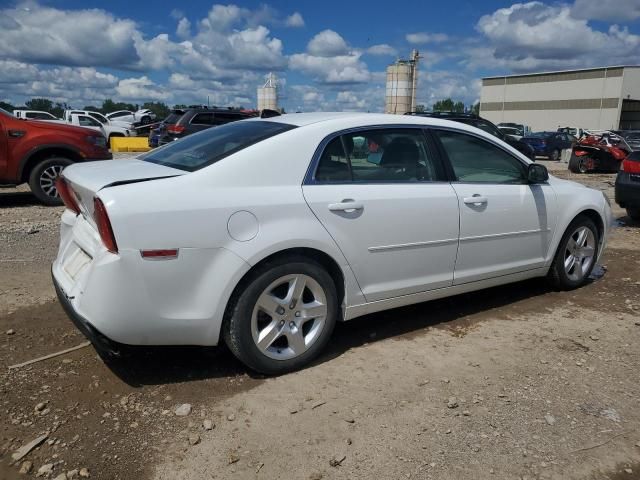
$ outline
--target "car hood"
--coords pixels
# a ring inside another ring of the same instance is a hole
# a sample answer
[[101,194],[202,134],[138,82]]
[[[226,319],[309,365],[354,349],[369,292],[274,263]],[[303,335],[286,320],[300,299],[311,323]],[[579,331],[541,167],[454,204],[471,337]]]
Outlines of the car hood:
[[70,132],[82,134],[87,134],[88,131],[96,132],[96,130],[84,127],[76,126],[68,124],[62,120],[41,121],[39,120],[25,120],[31,125],[36,128],[41,128],[41,129],[66,132]]

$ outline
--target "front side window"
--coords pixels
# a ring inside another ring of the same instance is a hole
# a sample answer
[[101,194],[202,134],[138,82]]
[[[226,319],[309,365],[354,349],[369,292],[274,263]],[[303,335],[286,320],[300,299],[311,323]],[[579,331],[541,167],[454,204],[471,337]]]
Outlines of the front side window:
[[90,116],[98,121],[102,124],[107,124],[108,122],[106,118],[96,112],[93,112],[89,114]]
[[526,183],[526,168],[524,164],[503,150],[485,140],[464,133],[440,130],[435,130],[436,135],[439,139],[448,157],[458,181],[463,182],[498,183]]
[[[262,121],[233,122],[219,127],[207,129],[188,136],[178,142],[174,142],[156,150],[151,151],[138,157],[142,160],[186,171],[196,171],[252,145],[297,127],[279,122]],[[269,159],[259,159],[267,161]]]
[[80,126],[87,127],[100,127],[101,125],[98,121],[93,118],[88,116],[82,115],[83,116],[78,116],[78,121]]
[[315,177],[318,182],[390,183],[401,182],[436,181],[443,178],[439,164],[429,153],[424,134],[421,129],[396,129],[374,129],[345,134],[335,138],[326,146],[319,163]]

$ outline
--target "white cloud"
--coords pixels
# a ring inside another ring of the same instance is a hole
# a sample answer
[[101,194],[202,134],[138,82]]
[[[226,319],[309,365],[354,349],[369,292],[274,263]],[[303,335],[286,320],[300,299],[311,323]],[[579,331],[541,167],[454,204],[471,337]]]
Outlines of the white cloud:
[[405,35],[406,40],[411,44],[419,45],[423,44],[434,43],[441,43],[445,42],[449,40],[449,36],[445,34],[441,33],[416,32]]
[[[61,65],[106,66],[117,64],[125,66],[134,64],[138,59],[134,41],[136,26],[132,20],[117,18],[104,10],[94,9],[65,11],[36,4],[30,2],[27,9],[20,3],[16,8],[0,10],[0,18],[4,18],[5,28],[0,29],[0,57],[33,63],[45,63]],[[6,28],[10,22],[14,28]]]
[[316,34],[310,41],[307,46],[307,50],[311,55],[319,57],[331,57],[343,55],[347,55],[349,52],[349,48],[345,40],[336,32],[328,29]]
[[468,50],[469,56],[468,65],[472,67],[499,67],[519,71],[538,69],[565,68],[599,65],[611,65],[623,63],[636,63],[640,55],[640,36],[630,33],[627,28],[623,28],[613,25],[605,32],[594,29],[583,19],[574,18],[568,5],[549,6],[540,2],[531,2],[523,4],[515,4],[510,7],[497,10],[492,14],[481,17],[476,28],[490,41],[490,47],[473,47]]
[[613,21],[628,22],[640,18],[640,2],[637,0],[576,0],[571,10],[572,15],[576,18],[581,19],[590,19],[604,21]]
[[395,56],[399,53],[396,49],[387,44],[377,44],[379,45],[374,45],[366,49],[366,53],[371,55],[390,56]]
[[320,83],[333,84],[366,83],[370,78],[370,74],[365,64],[360,60],[360,53],[354,53],[350,55],[342,55],[331,57],[321,56],[317,56],[306,54],[294,54],[289,59],[289,67],[294,70],[298,70],[312,77]]
[[165,100],[169,97],[169,93],[164,89],[145,76],[137,78],[129,78],[120,80],[116,88],[118,98],[126,100],[142,101],[151,100]]
[[285,20],[285,25],[289,27],[297,28],[304,27],[305,23],[303,18],[301,14],[298,12],[294,12],[294,13],[288,16]]
[[191,34],[191,22],[187,18],[183,17],[179,19],[178,24],[176,30],[176,34],[179,38],[184,39],[188,38]]

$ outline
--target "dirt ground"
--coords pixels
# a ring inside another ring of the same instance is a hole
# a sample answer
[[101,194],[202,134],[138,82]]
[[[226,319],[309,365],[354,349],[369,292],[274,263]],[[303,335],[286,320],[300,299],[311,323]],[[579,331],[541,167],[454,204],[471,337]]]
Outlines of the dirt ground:
[[[225,348],[169,348],[146,350],[130,358],[105,364],[91,347],[10,371],[7,367],[84,342],[55,300],[48,269],[57,249],[57,231],[61,209],[40,207],[24,188],[0,192],[0,479],[31,478],[42,468],[44,478],[76,478],[78,469],[96,479],[329,479],[356,478],[479,479],[640,479],[640,229],[614,204],[617,221],[606,252],[589,285],[572,292],[553,292],[540,279],[366,316],[337,326],[330,349],[309,369],[277,378],[264,378],[246,371]],[[544,162],[555,174],[601,189],[613,200],[613,174],[571,175],[563,164]],[[43,434],[47,439],[12,466],[13,452]],[[175,409],[186,403],[192,407],[187,415],[177,416]],[[30,473],[18,473],[25,462],[31,462]]]

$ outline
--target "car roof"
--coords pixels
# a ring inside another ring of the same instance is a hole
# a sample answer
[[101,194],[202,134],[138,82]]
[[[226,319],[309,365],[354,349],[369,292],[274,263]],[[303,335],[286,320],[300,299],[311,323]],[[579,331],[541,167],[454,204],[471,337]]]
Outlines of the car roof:
[[415,124],[429,126],[440,126],[460,128],[462,124],[458,122],[443,118],[424,117],[417,115],[406,115],[356,112],[315,112],[313,113],[295,113],[266,118],[255,118],[248,121],[269,121],[289,124],[301,127],[308,125],[324,122],[335,124],[353,124],[362,123],[363,126],[368,125],[390,125]]

